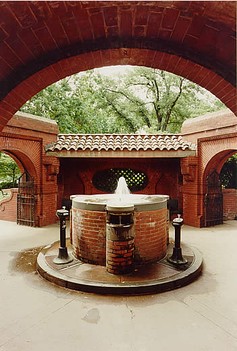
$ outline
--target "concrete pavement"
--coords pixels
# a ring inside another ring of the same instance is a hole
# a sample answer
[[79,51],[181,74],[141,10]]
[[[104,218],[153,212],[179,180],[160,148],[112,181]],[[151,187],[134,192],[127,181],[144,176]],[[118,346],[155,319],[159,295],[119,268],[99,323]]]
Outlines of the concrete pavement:
[[[14,223],[1,221],[0,226],[0,351],[38,351],[43,349],[53,351],[69,350],[92,351],[167,351],[171,350],[214,351],[237,351],[237,276],[236,272],[237,260],[236,250],[237,242],[237,221],[229,221],[216,227],[199,229],[189,227],[184,225],[182,233],[183,242],[200,249],[204,260],[203,274],[194,282],[179,289],[155,295],[137,296],[106,296],[72,291],[54,285],[45,280],[36,273],[33,259],[41,247],[58,240],[59,230],[58,224],[42,228],[34,228],[19,226]],[[174,229],[171,228],[171,237]]]

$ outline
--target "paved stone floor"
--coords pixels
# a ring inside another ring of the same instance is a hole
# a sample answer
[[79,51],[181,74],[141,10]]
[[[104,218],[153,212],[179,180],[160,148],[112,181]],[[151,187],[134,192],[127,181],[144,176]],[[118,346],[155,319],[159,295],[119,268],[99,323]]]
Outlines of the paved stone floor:
[[[200,229],[184,226],[182,240],[188,245],[197,247],[203,255],[204,261],[203,273],[195,282],[179,289],[154,295],[136,296],[112,296],[78,292],[59,287],[45,280],[36,273],[33,259],[41,247],[58,240],[59,230],[58,225],[41,228],[31,228],[18,226],[14,223],[0,221],[0,351],[36,351],[41,350],[59,351],[64,350],[95,351],[171,351],[175,350],[210,351],[237,351],[237,345],[237,241],[237,221],[229,221],[216,227]],[[174,229],[171,227],[171,237]]]
[[202,270],[202,254],[195,248],[182,244],[182,254],[187,263],[177,266],[169,262],[167,258],[173,254],[174,243],[171,237],[167,250],[167,255],[162,260],[150,264],[138,265],[129,273],[117,275],[109,273],[105,266],[101,266],[92,264],[85,263],[73,257],[72,253],[73,249],[68,238],[67,243],[67,248],[71,261],[65,264],[55,264],[54,261],[58,256],[59,252],[59,241],[49,245],[40,251],[37,258],[38,272],[46,279],[60,286],[86,292],[90,292],[114,295],[139,295],[147,293],[156,293],[171,290],[188,284],[195,280],[200,274]]

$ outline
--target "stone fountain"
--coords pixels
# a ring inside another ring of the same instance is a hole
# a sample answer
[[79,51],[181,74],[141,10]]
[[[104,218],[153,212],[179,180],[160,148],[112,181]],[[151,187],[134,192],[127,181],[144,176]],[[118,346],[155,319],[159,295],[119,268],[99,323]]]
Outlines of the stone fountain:
[[105,294],[138,294],[157,293],[178,288],[191,282],[202,272],[202,257],[199,251],[184,244],[184,256],[182,256],[180,244],[180,230],[184,220],[180,218],[174,219],[172,223],[175,228],[175,245],[169,242],[169,219],[167,207],[168,195],[146,195],[130,194],[125,181],[120,178],[115,194],[91,195],[75,195],[71,197],[72,203],[70,230],[71,234],[67,241],[69,252],[73,259],[64,264],[64,262],[57,263],[57,255],[60,250],[61,240],[45,247],[39,254],[37,258],[37,270],[44,278],[56,284],[70,289]]
[[[109,272],[116,274],[129,272],[133,266],[154,262],[161,259],[166,255],[168,239],[168,219],[167,201],[169,197],[166,195],[153,195],[131,194],[125,180],[122,176],[118,181],[118,185],[114,194],[92,195],[77,195],[71,196],[72,202],[71,229],[72,227],[72,243],[74,256],[84,262],[92,264],[107,266]],[[116,242],[120,248],[117,258],[114,251],[110,253],[111,247],[115,247]],[[113,262],[111,267],[112,256],[120,263],[120,267]],[[130,257],[125,264],[125,257]],[[113,244],[108,237],[112,238]],[[123,251],[125,256],[121,257]]]

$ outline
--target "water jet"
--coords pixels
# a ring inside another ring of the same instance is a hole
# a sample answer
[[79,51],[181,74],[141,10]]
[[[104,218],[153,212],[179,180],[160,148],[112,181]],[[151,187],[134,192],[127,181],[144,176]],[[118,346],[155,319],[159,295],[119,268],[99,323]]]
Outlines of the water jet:
[[[55,264],[54,260],[58,250],[59,242],[56,242],[42,250],[37,257],[37,270],[44,278],[56,284],[70,289],[94,293],[123,295],[157,293],[178,288],[192,282],[202,271],[202,257],[199,251],[193,248],[183,245],[184,254],[182,263],[173,260],[174,250],[172,255],[173,244],[169,244],[169,219],[167,207],[168,195],[149,195],[129,194],[128,189],[124,189],[124,184],[117,194],[83,195],[71,195],[72,202],[71,219],[71,236],[67,239],[70,255],[73,254],[73,261],[66,264]],[[175,250],[180,249],[176,243]],[[121,180],[121,185],[125,182]]]
[[106,224],[108,216],[107,214],[108,210],[114,212],[114,218],[119,213],[123,213],[122,217],[126,219],[127,208],[132,206],[133,217],[134,249],[133,263],[136,265],[154,262],[161,259],[166,255],[168,238],[168,223],[169,219],[167,205],[168,195],[153,195],[131,194],[127,186],[125,179],[121,177],[118,182],[117,188],[114,194],[78,195],[71,196],[72,204],[71,224],[72,232],[72,244],[74,256],[84,262],[100,265],[106,265]]

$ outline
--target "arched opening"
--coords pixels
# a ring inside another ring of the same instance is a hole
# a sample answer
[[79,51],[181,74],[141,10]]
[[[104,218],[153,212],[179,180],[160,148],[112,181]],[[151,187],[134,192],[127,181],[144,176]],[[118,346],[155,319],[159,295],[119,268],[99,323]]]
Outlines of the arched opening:
[[[14,114],[27,100],[50,84],[74,73],[97,67],[120,64],[127,64],[158,68],[177,74],[201,85],[221,99],[232,111],[236,112],[236,62],[235,43],[236,29],[235,24],[236,20],[235,11],[237,5],[233,2],[215,2],[191,3],[178,2],[116,2],[108,7],[108,3],[98,2],[60,2],[56,3],[44,2],[40,3],[26,2],[20,6],[15,2],[3,2],[1,14],[7,14],[2,20],[3,33],[0,43],[1,60],[0,71],[0,130],[4,127]],[[57,166],[45,160],[39,165],[47,172],[46,181],[53,181],[57,173]],[[39,174],[37,186],[40,187],[41,180]],[[33,161],[38,168],[38,160]],[[13,36],[17,39],[12,41]]]
[[[232,155],[236,154],[236,150],[227,150],[220,152],[213,157],[208,164],[204,173],[204,226],[208,227],[214,225],[223,223],[223,219],[228,219],[228,212],[232,212],[229,219],[235,219],[236,214],[237,210],[236,191],[231,192],[225,191],[225,187],[224,184],[231,181],[236,182],[235,175],[236,163],[234,162],[235,166],[233,167],[233,171],[231,175],[227,173],[223,167],[226,163],[226,162]],[[223,197],[225,193],[225,200]]]
[[70,76],[47,87],[22,106],[21,110],[28,113],[53,119],[58,123],[60,133],[111,134],[130,134],[137,133],[141,134],[164,133],[179,133],[184,120],[202,115],[206,113],[223,109],[224,105],[209,92],[189,80],[166,71],[142,66],[109,66],[99,69],[91,70]]
[[[59,194],[60,199],[59,204],[63,203],[64,206],[69,200],[71,195],[88,193],[98,191],[98,188],[93,189],[90,183],[94,173],[86,173],[86,181],[83,176],[83,169],[88,161],[84,159],[82,163],[79,158],[75,157],[73,160],[68,158],[60,158],[60,174],[58,178]],[[182,178],[180,175],[180,168],[179,161],[167,159],[165,163],[163,159],[152,168],[155,173],[156,171],[155,167],[159,168],[160,166],[162,176],[157,176],[156,182],[152,176],[152,180],[149,187],[143,191],[145,192],[169,195],[176,205],[174,211],[178,211],[181,212],[182,206],[182,196],[181,192],[182,184]],[[108,164],[108,160],[97,160],[96,165],[96,170],[100,171]],[[62,95],[55,96],[54,105],[58,108],[60,104],[59,97]],[[67,110],[63,109],[62,118],[64,125],[65,123]],[[117,160],[113,163],[110,163],[109,166],[115,169]],[[109,119],[108,113],[103,112],[106,118]],[[114,147],[119,149],[121,145],[119,143]],[[98,111],[94,110],[94,115],[97,116]],[[146,171],[147,166],[143,165],[143,170]],[[97,144],[97,140],[92,138],[93,142]],[[41,112],[37,110],[35,114],[40,114]],[[92,129],[88,129],[89,135]],[[145,162],[149,166],[150,161]],[[98,165],[100,165],[101,169],[97,169]],[[121,104],[123,110],[125,105]],[[99,191],[104,191],[104,189],[99,189]],[[102,123],[98,124],[101,128]],[[91,97],[89,101],[93,102]],[[94,129],[92,134],[96,133]],[[44,98],[42,94],[40,98]],[[153,187],[153,183],[157,184]],[[68,101],[66,106],[69,106]],[[29,112],[34,112],[34,109]],[[92,164],[91,160],[90,158],[90,164]],[[89,181],[89,187],[87,184]]]
[[221,169],[220,176],[221,184],[223,188],[230,189],[237,189],[237,153],[234,153],[233,155],[228,158]]
[[224,164],[221,170],[220,175],[220,179],[222,187],[223,199],[223,216],[224,220],[232,220],[237,219],[237,153],[233,153],[227,160]]
[[13,157],[4,152],[0,152],[0,219],[8,220],[12,220],[16,221],[16,214],[17,210],[16,208],[17,198],[18,180],[21,174],[21,171],[18,165],[15,161]]
[[0,220],[14,221],[20,224],[32,226],[36,225],[35,217],[36,205],[36,191],[34,179],[35,173],[33,165],[26,155],[16,150],[3,150],[0,154],[1,173],[0,174],[0,188],[1,192],[0,199]]
[[0,152],[0,178],[1,190],[3,189],[7,189],[17,187],[18,181],[18,179],[22,173],[22,165],[18,163],[20,162],[17,160],[15,160],[14,156],[9,153]]
[[[109,6],[107,2],[60,2],[56,3],[44,2],[39,3],[25,2],[23,7],[24,15],[16,2],[2,2],[2,13],[8,14],[2,19],[3,25],[3,39],[0,43],[1,61],[1,82],[0,108],[1,114],[0,127],[2,128],[18,109],[35,94],[52,83],[71,74],[84,70],[107,65],[122,64],[141,65],[163,69],[178,74],[191,80],[206,88],[223,101],[232,111],[236,112],[236,59],[235,44],[236,18],[235,14],[236,4],[232,2],[207,2],[197,3],[193,1],[187,3],[169,2],[116,2]],[[13,36],[17,37],[16,41],[11,41]]]

